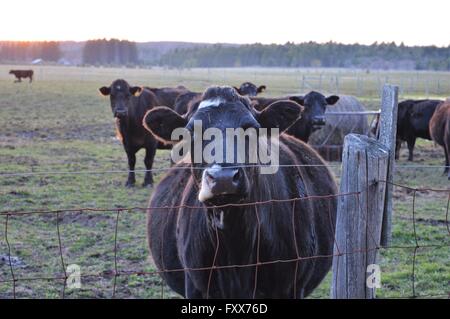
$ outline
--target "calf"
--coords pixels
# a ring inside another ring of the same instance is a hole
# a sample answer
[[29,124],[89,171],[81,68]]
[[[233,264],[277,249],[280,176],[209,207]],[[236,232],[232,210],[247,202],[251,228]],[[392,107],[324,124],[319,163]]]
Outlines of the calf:
[[433,140],[444,148],[445,158],[445,165],[444,174],[447,174],[448,179],[450,180],[450,170],[449,172],[450,164],[450,101],[449,100],[440,103],[437,107],[430,121],[430,134]]
[[409,154],[408,155],[408,160],[413,162],[413,154],[415,143],[417,138],[421,138],[431,140],[429,125],[431,119],[438,105],[441,101],[437,100],[406,100],[398,104],[397,132],[396,145],[396,153],[395,158],[399,159],[401,144],[405,141],[407,142]]
[[256,96],[260,93],[267,89],[265,85],[262,85],[258,87],[254,84],[250,82],[245,82],[241,84],[240,88],[234,87],[237,92],[241,95],[246,96]]
[[13,74],[16,78],[15,82],[22,82],[21,79],[24,78],[29,78],[29,83],[31,83],[33,79],[34,70],[11,70],[10,69],[9,74]]
[[111,109],[116,120],[116,127],[119,138],[122,142],[128,158],[129,173],[126,186],[131,187],[135,185],[135,173],[136,153],[143,148],[147,151],[144,160],[146,171],[143,186],[150,186],[154,183],[151,171],[158,142],[142,125],[143,118],[146,112],[158,104],[158,100],[154,94],[149,90],[134,86],[130,86],[124,79],[117,79],[108,87],[101,87],[99,90],[102,95],[106,96],[110,96]]
[[304,110],[301,118],[291,125],[287,131],[287,133],[307,143],[311,134],[316,130],[320,129],[325,123],[325,113],[326,107],[334,105],[339,100],[339,96],[333,95],[326,97],[318,92],[312,91],[304,96],[290,96],[282,98],[252,98],[257,109],[261,110],[270,104],[281,99],[288,99],[296,102],[304,107]]
[[[223,161],[210,163],[196,161],[194,152],[171,168],[155,189],[150,200],[148,214],[148,232],[149,246],[155,263],[165,281],[173,290],[187,298],[302,298],[308,296],[327,274],[332,262],[336,201],[334,196],[337,192],[335,180],[318,154],[306,144],[289,135],[281,134],[277,142],[279,146],[279,168],[272,174],[262,174],[262,167],[258,165],[240,165],[236,162]],[[211,87],[205,91],[199,104],[189,110],[185,116],[181,116],[169,108],[159,107],[148,112],[144,119],[144,125],[156,138],[171,143],[171,136],[175,129],[184,127],[191,133],[200,121],[204,129],[213,128],[224,136],[227,129],[272,128],[276,127],[283,131],[297,120],[302,108],[293,101],[277,101],[259,112],[252,107],[249,98],[238,95],[232,87]],[[200,135],[195,134],[187,143],[199,143],[201,153],[209,146]],[[234,159],[241,154],[233,147],[225,146],[223,157],[231,154]],[[240,150],[246,159],[249,149],[245,148]],[[252,203],[269,201],[264,205]],[[314,195],[314,200],[306,199]]]

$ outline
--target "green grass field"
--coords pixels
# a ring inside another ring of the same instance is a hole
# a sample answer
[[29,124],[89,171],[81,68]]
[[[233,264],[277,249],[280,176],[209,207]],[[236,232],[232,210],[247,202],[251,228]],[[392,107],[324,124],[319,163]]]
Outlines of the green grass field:
[[[20,280],[37,277],[47,278],[64,275],[61,263],[57,231],[59,226],[64,264],[80,264],[83,276],[100,273],[101,277],[83,277],[81,289],[66,290],[66,298],[108,298],[112,296],[114,279],[110,272],[115,269],[114,240],[117,214],[115,209],[126,207],[145,207],[152,191],[138,186],[133,189],[125,189],[124,184],[126,177],[126,156],[119,142],[114,139],[114,122],[107,99],[101,96],[97,90],[100,86],[109,85],[115,78],[124,78],[134,85],[163,86],[184,85],[193,90],[202,90],[212,84],[238,85],[245,80],[267,85],[266,97],[300,92],[304,84],[307,89],[320,86],[324,92],[333,93],[332,79],[338,77],[340,93],[357,95],[370,109],[379,109],[379,86],[385,81],[404,86],[401,97],[433,97],[444,98],[450,94],[450,73],[414,72],[375,72],[313,69],[301,70],[271,69],[200,69],[186,70],[59,67],[43,66],[35,67],[35,82],[16,84],[8,73],[9,69],[17,67],[0,65],[0,174],[11,173],[43,172],[37,175],[0,176],[0,211],[68,210],[83,207],[107,209],[105,213],[91,212],[50,213],[38,215],[10,216],[6,226],[6,217],[1,216],[0,233],[0,298],[13,298],[12,278],[8,258],[8,242],[16,262],[13,268],[17,297],[60,298],[63,286],[63,280]],[[147,248],[144,211],[121,212],[117,226],[117,270],[124,272],[150,272],[154,270]],[[445,297],[450,291],[450,250],[448,246],[443,248],[419,248],[416,253],[415,288],[417,295]],[[450,238],[446,222],[447,194],[426,191],[416,193],[416,231],[419,245],[450,245]],[[414,249],[381,249],[382,288],[376,293],[380,297],[412,297],[412,272]],[[158,275],[121,275],[116,281],[116,298],[146,298],[177,297],[163,286]],[[393,246],[415,246],[412,210],[412,193],[396,187],[394,197]],[[449,189],[449,182],[442,175],[442,168],[413,168],[400,165],[412,165],[406,161],[407,151],[403,148],[395,177],[395,182],[415,187]],[[428,141],[418,140],[414,165],[444,165],[443,150]],[[158,151],[154,168],[169,167],[169,151]],[[328,299],[330,275],[311,297]],[[143,154],[139,153],[136,169],[144,169]],[[143,181],[143,173],[137,173],[138,185]],[[157,173],[155,182],[161,178],[162,173]],[[60,174],[75,171],[81,174]],[[102,171],[115,171],[115,173],[98,173]],[[7,239],[4,231],[8,225]],[[303,84],[303,76],[309,79]],[[322,74],[321,84],[317,79]]]

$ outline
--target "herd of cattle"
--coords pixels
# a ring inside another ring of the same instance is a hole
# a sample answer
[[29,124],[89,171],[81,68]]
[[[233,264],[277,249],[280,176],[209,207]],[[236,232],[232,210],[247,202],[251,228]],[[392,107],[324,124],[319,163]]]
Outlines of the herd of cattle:
[[[188,298],[249,298],[254,297],[305,298],[323,279],[331,267],[336,209],[337,185],[322,157],[307,143],[310,135],[324,125],[326,108],[337,103],[340,96],[327,96],[313,91],[303,96],[294,95],[277,98],[261,98],[256,95],[266,88],[245,82],[239,88],[228,86],[212,86],[203,93],[189,91],[185,86],[158,88],[130,86],[124,79],[117,79],[109,86],[99,88],[102,95],[109,96],[117,130],[127,154],[130,171],[126,185],[132,187],[135,183],[134,171],[137,151],[142,148],[146,149],[145,163],[147,170],[144,181],[145,186],[154,183],[151,171],[156,148],[169,148],[175,142],[171,140],[172,132],[179,127],[193,131],[193,121],[201,120],[205,129],[213,127],[225,134],[226,128],[280,128],[280,169],[275,174],[265,175],[255,166],[240,166],[235,163],[220,164],[196,163],[191,159],[174,163],[154,190],[149,204],[147,229],[150,249],[155,263],[167,284],[176,292]],[[410,150],[410,161],[416,137],[432,139],[445,148],[447,166],[450,143],[450,103],[430,100],[400,102],[398,121],[398,148],[404,139]],[[310,196],[316,200],[300,200]],[[278,260],[289,260],[292,262],[273,262]]]
[[[144,161],[147,170],[152,169],[153,161],[157,148],[163,149],[170,148],[170,143],[163,143],[142,126],[142,122],[147,111],[157,106],[165,106],[185,117],[190,113],[194,112],[202,100],[202,93],[190,91],[183,86],[158,88],[146,87],[132,87],[124,79],[118,79],[109,86],[100,88],[100,92],[106,96],[110,96],[113,114],[116,119],[116,129],[118,138],[122,141],[126,152],[130,171],[126,186],[133,186],[135,182],[134,170],[136,159],[136,153],[143,148],[147,151]],[[417,138],[433,140],[444,148],[446,172],[450,180],[450,173],[448,172],[450,148],[450,128],[449,101],[424,100],[406,100],[399,103],[398,111],[396,151],[396,159],[399,159],[400,149],[403,142],[407,142],[409,153],[408,160],[413,162],[413,150]],[[258,87],[250,82],[245,82],[239,88],[233,87],[239,95],[248,97],[253,108],[257,111],[261,111],[271,104],[281,100],[289,100],[295,102],[302,107],[301,116],[291,125],[287,128],[286,133],[295,137],[307,143],[311,134],[325,125],[325,112],[327,107],[335,105],[341,97],[334,95],[326,97],[321,93],[313,91],[305,95],[292,95],[275,98],[256,97],[260,93],[267,88],[263,85]],[[152,172],[148,171],[145,177],[144,186],[153,185]],[[373,132],[377,129],[378,124],[376,121]],[[346,119],[350,121],[351,116]],[[438,108],[440,112],[435,112]]]
[[[156,136],[145,130],[142,124],[147,111],[158,106],[163,106],[185,118],[191,116],[197,109],[199,105],[204,99],[204,94],[197,92],[193,92],[182,86],[172,88],[168,87],[162,88],[140,87],[130,86],[124,79],[117,79],[108,87],[99,88],[101,94],[110,97],[112,111],[116,121],[118,135],[122,141],[127,156],[130,171],[126,186],[133,186],[135,182],[134,170],[136,159],[136,153],[143,147],[146,151],[144,162],[147,170],[143,186],[151,185],[153,181],[151,171],[154,157],[157,148],[169,148],[170,142],[163,142]],[[325,124],[324,114],[327,106],[334,105],[340,98],[334,95],[326,97],[320,93],[312,91],[304,96],[295,95],[276,98],[260,98],[256,96],[265,86],[256,87],[253,83],[245,82],[238,88],[232,88],[237,94],[248,98],[255,112],[260,112],[275,102],[286,100],[293,102],[302,109],[301,116],[297,117],[295,121],[286,127],[287,133],[307,143],[311,134]]]
[[[256,95],[267,88],[246,82],[238,88],[230,86],[211,86],[202,93],[191,91],[184,86],[157,88],[132,86],[125,80],[119,79],[99,89],[101,94],[109,97],[118,137],[122,142],[128,158],[129,173],[126,186],[131,188],[135,183],[136,153],[143,147],[146,151],[144,162],[146,170],[143,186],[153,185],[152,167],[157,148],[171,148],[176,141],[171,140],[172,132],[180,127],[194,131],[192,123],[202,121],[203,129],[214,128],[225,135],[228,128],[278,128],[282,133],[279,139],[279,169],[273,174],[262,174],[258,165],[241,165],[223,160],[221,164],[199,163],[191,159],[173,163],[152,193],[148,209],[147,230],[150,250],[155,263],[165,281],[174,291],[187,298],[305,298],[317,287],[329,271],[332,261],[337,202],[337,185],[323,158],[308,144],[309,137],[324,126],[326,119],[326,108],[337,104],[341,97],[335,95],[327,96],[313,91],[305,95],[292,95],[275,98],[262,98]],[[397,142],[397,154],[402,141],[407,141],[410,153],[409,160],[413,160],[413,149],[416,138],[432,139],[444,147],[448,174],[450,143],[450,101],[420,100],[409,100],[399,103]],[[231,151],[237,159],[235,148],[225,150],[224,155]],[[207,145],[202,141],[202,150]]]

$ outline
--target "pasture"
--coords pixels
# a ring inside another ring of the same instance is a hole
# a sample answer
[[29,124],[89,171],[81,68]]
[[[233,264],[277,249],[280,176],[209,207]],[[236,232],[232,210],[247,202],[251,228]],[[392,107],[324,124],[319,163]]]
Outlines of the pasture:
[[[125,78],[131,85],[162,86],[184,85],[192,90],[201,91],[211,84],[238,85],[246,80],[268,87],[263,96],[277,96],[300,92],[303,86],[308,89],[321,87],[324,92],[333,93],[333,79],[338,78],[338,93],[356,95],[371,111],[379,108],[379,92],[381,81],[402,86],[400,99],[425,97],[444,98],[450,95],[450,73],[416,72],[375,72],[315,69],[199,69],[185,70],[65,67],[42,66],[34,67],[36,82],[17,84],[7,70],[21,67],[0,65],[0,211],[26,212],[48,210],[56,211],[73,210],[69,213],[48,213],[6,217],[1,215],[0,234],[0,298],[11,298],[13,294],[12,276],[8,256],[9,249],[14,257],[13,270],[16,280],[16,297],[60,298],[64,280],[49,279],[65,275],[61,265],[61,254],[65,264],[79,264],[83,276],[81,289],[65,290],[66,298],[109,298],[112,294],[114,282],[113,269],[126,273],[116,278],[116,298],[149,298],[176,297],[168,288],[163,286],[158,275],[136,274],[154,271],[147,247],[145,212],[137,209],[121,212],[117,222],[117,209],[133,207],[146,207],[152,190],[140,187],[144,173],[137,172],[137,186],[131,190],[124,187],[127,174],[126,156],[120,143],[114,137],[114,121],[107,98],[102,97],[96,89],[109,84],[116,78]],[[393,248],[381,249],[382,288],[377,291],[378,298],[412,297],[413,259],[415,262],[415,295],[425,297],[429,296],[446,297],[450,291],[450,234],[447,221],[448,194],[431,191],[414,191],[396,187],[394,193]],[[418,188],[449,189],[449,181],[442,175],[443,167],[433,167],[444,164],[444,151],[429,141],[417,140],[415,163],[407,162],[407,150],[403,147],[394,178],[396,183]],[[154,166],[155,185],[169,166],[169,151],[158,150]],[[317,298],[329,298],[330,274],[311,297]],[[138,155],[136,170],[143,170],[143,150]],[[106,209],[106,212],[78,212],[80,208]],[[338,179],[340,163],[330,163]],[[417,238],[420,249],[406,249],[400,247],[416,245]],[[411,212],[415,193],[415,217]],[[60,234],[62,251],[59,250],[58,229]],[[114,241],[117,223],[117,242]],[[22,280],[36,277],[40,280]],[[305,75],[310,81],[302,82]],[[322,73],[321,82],[316,81]]]

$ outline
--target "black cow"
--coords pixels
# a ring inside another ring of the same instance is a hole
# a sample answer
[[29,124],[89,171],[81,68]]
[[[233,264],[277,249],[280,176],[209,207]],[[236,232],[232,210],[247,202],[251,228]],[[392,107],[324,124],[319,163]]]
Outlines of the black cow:
[[197,92],[193,92],[189,91],[178,96],[175,102],[174,109],[178,114],[184,114],[188,111],[189,107],[190,104],[200,99],[202,94]]
[[22,82],[21,79],[24,78],[29,78],[29,83],[31,83],[33,79],[34,71],[32,70],[11,70],[10,69],[9,74],[13,74],[16,78],[15,82]]
[[[260,167],[250,165],[240,166],[236,163],[195,164],[192,153],[190,159],[177,163],[166,175],[157,186],[150,201],[148,215],[148,230],[149,246],[155,263],[165,281],[173,290],[187,298],[302,298],[308,296],[327,274],[332,262],[336,201],[335,197],[304,199],[308,196],[329,196],[337,193],[336,183],[320,156],[306,144],[289,135],[281,134],[279,141],[280,148],[279,169],[273,174],[261,174]],[[232,87],[211,87],[204,92],[201,105],[191,109],[184,118],[169,108],[159,107],[148,112],[144,120],[146,127],[159,139],[169,141],[174,128],[184,127],[192,131],[194,121],[201,121],[204,129],[214,127],[224,133],[227,128],[279,128],[281,132],[298,119],[301,108],[297,103],[290,101],[278,101],[259,112],[252,107],[249,98],[240,96]],[[199,135],[194,135],[191,143],[199,142],[203,151],[206,145]],[[236,149],[225,149],[224,154],[231,151],[236,159]],[[267,204],[255,205],[250,203],[272,201]],[[259,261],[260,265],[254,266]]]
[[186,93],[190,91],[189,90],[183,86],[178,86],[174,88],[170,87],[155,88],[151,87],[144,87],[147,89],[151,91],[156,97],[158,101],[158,105],[168,106],[166,107],[174,108],[176,99],[181,95]]
[[113,115],[116,119],[116,128],[121,139],[128,158],[129,173],[126,186],[131,187],[135,185],[135,173],[136,153],[143,148],[147,151],[144,160],[146,171],[143,186],[152,186],[153,182],[152,172],[151,171],[158,143],[154,137],[144,128],[142,123],[145,113],[152,108],[158,105],[158,99],[150,90],[135,86],[130,86],[124,79],[117,79],[108,87],[102,87],[98,90],[105,96],[110,96],[111,107]]
[[262,85],[258,87],[254,84],[250,82],[245,82],[241,84],[240,88],[234,87],[237,92],[241,95],[246,96],[256,96],[260,93],[267,89],[265,85]]
[[333,95],[326,97],[318,92],[312,91],[303,96],[290,96],[279,98],[252,98],[255,107],[259,110],[261,110],[272,103],[281,99],[288,99],[296,102],[304,107],[304,111],[302,113],[302,117],[293,124],[287,131],[287,133],[296,137],[307,143],[310,136],[314,131],[320,129],[325,123],[325,115],[326,107],[333,105],[339,100],[339,96]]
[[399,159],[401,144],[405,141],[407,142],[409,154],[408,159],[409,161],[413,161],[413,154],[415,143],[417,138],[421,138],[431,140],[429,129],[429,124],[438,104],[443,101],[435,100],[406,100],[398,104],[397,132],[396,145],[396,153],[395,158]]

